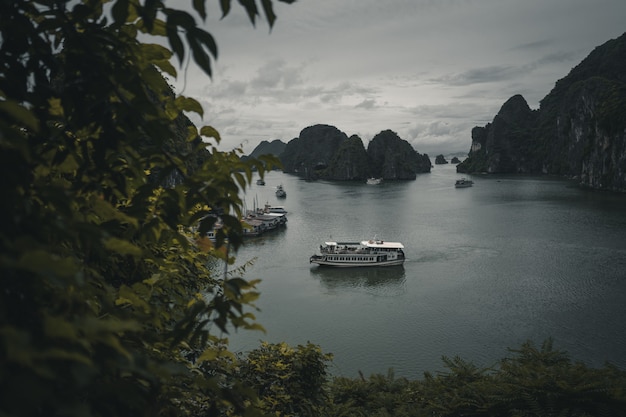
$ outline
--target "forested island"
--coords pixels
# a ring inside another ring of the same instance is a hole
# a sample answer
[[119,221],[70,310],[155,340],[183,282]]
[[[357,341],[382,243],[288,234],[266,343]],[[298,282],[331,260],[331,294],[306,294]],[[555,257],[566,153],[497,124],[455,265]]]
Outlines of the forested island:
[[362,139],[356,135],[348,136],[334,126],[319,124],[304,128],[298,137],[291,140],[286,144],[279,140],[261,142],[249,156],[256,157],[268,153],[278,157],[281,161],[283,172],[303,177],[308,180],[321,179],[339,181],[357,181],[369,178],[381,178],[387,181],[415,179],[417,174],[430,172],[431,164],[428,154],[419,154],[408,141],[402,139],[394,132],[390,130],[382,131],[373,138],[365,149]]

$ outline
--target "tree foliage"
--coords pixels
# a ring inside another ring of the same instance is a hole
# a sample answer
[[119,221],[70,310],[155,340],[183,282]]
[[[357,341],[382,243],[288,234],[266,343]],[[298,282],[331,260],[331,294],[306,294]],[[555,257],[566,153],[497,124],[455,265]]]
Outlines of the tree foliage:
[[293,348],[285,343],[270,344],[264,341],[259,348],[253,350],[241,361],[236,375],[237,379],[254,388],[260,399],[259,406],[263,411],[270,415],[301,416],[318,416],[327,414],[326,408],[329,403],[328,388],[327,362],[332,361],[332,355],[322,353],[320,347],[310,343]]
[[435,374],[427,372],[422,380],[408,380],[404,378],[395,378],[392,371],[387,376],[373,375],[367,379],[336,378],[332,383],[330,389],[332,401],[331,415],[354,416],[504,416],[535,417],[554,416],[582,417],[587,416],[626,416],[626,372],[608,364],[602,369],[590,368],[579,362],[573,363],[565,352],[554,349],[552,341],[548,338],[539,349],[530,342],[526,342],[518,349],[510,349],[512,355],[503,359],[494,367],[482,368],[460,358],[442,357],[446,370]]
[[[239,189],[250,183],[254,168],[262,173],[268,161],[239,161],[240,149],[220,153],[214,146],[221,138],[211,126],[197,128],[187,121],[185,112],[204,113],[198,101],[173,94],[163,75],[176,76],[173,55],[182,63],[187,53],[209,75],[218,48],[210,34],[195,22],[206,18],[205,1],[193,0],[193,13],[170,8],[158,0],[27,0],[23,1],[1,0],[0,5],[0,173],[3,179],[3,197],[0,207],[0,273],[3,285],[0,294],[0,416],[97,415],[183,415],[239,413],[255,400],[252,392],[225,381],[223,375],[232,363],[224,334],[230,327],[259,328],[248,310],[257,296],[254,283],[211,270],[212,258],[231,262],[227,246],[215,247],[202,237],[219,216],[225,225],[219,243],[227,239],[234,250],[241,242]],[[275,20],[271,1],[263,0],[260,9],[254,1],[239,1],[254,24],[262,11],[271,26]],[[171,48],[139,40],[165,36]],[[230,12],[231,0],[220,1],[224,17]]]

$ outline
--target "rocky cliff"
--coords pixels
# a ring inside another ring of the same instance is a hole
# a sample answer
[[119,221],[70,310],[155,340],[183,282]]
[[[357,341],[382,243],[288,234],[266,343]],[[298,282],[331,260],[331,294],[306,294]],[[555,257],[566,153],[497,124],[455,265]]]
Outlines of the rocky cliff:
[[422,155],[416,152],[409,142],[398,137],[396,133],[390,130],[385,130],[376,135],[369,144],[367,152],[371,162],[372,172],[372,176],[386,180],[404,180],[415,179],[417,173],[421,173],[430,172],[431,166],[431,162],[427,154]]
[[384,131],[375,136],[369,144],[366,150],[361,139],[355,135],[348,138],[346,134],[329,125],[314,125],[302,130],[299,136],[288,142],[280,158],[283,165],[283,172],[299,175],[309,179],[322,179],[343,181],[364,180],[369,177],[378,177],[388,180],[402,180],[415,179],[417,173],[430,172],[431,163],[427,155],[419,155],[408,142],[398,137],[396,133],[389,130]]
[[[286,143],[278,139],[276,139],[270,142],[265,140],[259,143],[252,152],[248,155],[244,155],[241,159],[245,161],[250,158],[258,158],[264,155],[270,155],[279,158],[282,153],[283,153],[286,146]],[[280,169],[276,166],[272,166],[271,169]],[[266,168],[268,168],[268,164],[264,164]]]
[[253,158],[257,158],[262,155],[272,155],[278,157],[284,152],[286,145],[282,140],[276,139],[270,142],[265,140],[259,143],[252,152],[247,156]]
[[564,78],[558,81],[553,89],[541,102],[538,110],[531,110],[522,96],[514,96],[504,104],[492,122],[483,127],[475,127],[472,131],[472,143],[468,158],[456,167],[458,172],[465,172],[554,174],[578,178],[581,184],[592,188],[620,191],[626,191],[626,34],[598,47]]
[[355,180],[360,180],[371,176],[371,169],[368,155],[361,139],[358,135],[354,135],[342,143],[333,156],[327,168],[319,173],[320,177],[325,179],[346,181]]
[[438,154],[435,159],[435,164],[437,165],[446,164],[450,163],[444,158],[446,157],[442,154]]
[[318,177],[318,173],[328,167],[333,157],[340,147],[342,143],[348,139],[347,135],[333,126],[327,125],[319,124],[305,128],[301,131],[299,137],[295,138],[288,142],[280,158],[283,165],[283,172],[303,176],[310,179]]

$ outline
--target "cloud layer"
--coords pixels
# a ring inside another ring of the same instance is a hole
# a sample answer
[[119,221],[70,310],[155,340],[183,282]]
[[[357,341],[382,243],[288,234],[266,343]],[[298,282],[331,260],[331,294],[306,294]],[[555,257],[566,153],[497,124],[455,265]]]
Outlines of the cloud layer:
[[394,0],[386,2],[375,0],[301,0],[291,5],[274,3],[278,18],[271,33],[265,22],[258,22],[254,29],[238,5],[221,21],[218,8],[210,9],[206,26],[216,39],[220,53],[211,80],[192,66],[182,68],[174,84],[179,91],[200,101],[205,109],[205,120],[195,122],[216,127],[222,136],[221,150],[242,146],[247,154],[262,140],[282,139],[285,143],[297,136],[304,127],[319,123],[334,125],[348,135],[358,134],[366,144],[381,130],[391,129],[413,144],[417,151],[431,155],[469,151],[471,128],[491,121],[503,103],[514,94],[522,94],[534,109],[559,79],[563,77],[596,47],[625,32],[626,3],[622,0],[523,0]]

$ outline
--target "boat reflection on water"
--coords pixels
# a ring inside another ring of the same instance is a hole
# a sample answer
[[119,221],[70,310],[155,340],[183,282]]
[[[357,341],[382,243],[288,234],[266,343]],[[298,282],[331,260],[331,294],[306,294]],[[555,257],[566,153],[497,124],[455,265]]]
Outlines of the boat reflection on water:
[[369,291],[373,291],[382,295],[391,295],[404,292],[405,280],[405,270],[403,265],[398,266],[376,267],[358,268],[360,267],[349,268],[315,267],[310,269],[310,274],[321,282],[327,289],[350,289],[363,288]]

